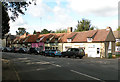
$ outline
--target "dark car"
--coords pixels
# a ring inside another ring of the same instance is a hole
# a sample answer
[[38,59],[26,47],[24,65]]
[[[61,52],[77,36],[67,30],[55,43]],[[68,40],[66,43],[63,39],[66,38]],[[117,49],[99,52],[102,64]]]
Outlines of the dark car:
[[4,47],[3,52],[11,52],[11,49],[8,47]]
[[0,52],[2,52],[4,48],[5,47],[0,46]]
[[15,47],[11,47],[11,52],[15,52]]
[[27,53],[28,51],[28,49],[26,48],[19,48],[18,52],[21,53]]
[[30,48],[28,52],[30,54],[34,53],[35,54],[40,54],[40,50],[41,52],[40,48]]
[[20,48],[18,47],[16,47],[14,51],[16,53],[18,53]]
[[81,48],[70,48],[67,50],[68,51],[62,52],[62,56],[65,57],[66,56],[71,57],[75,57],[73,58],[79,57],[80,59],[83,58],[84,55],[85,57],[85,53],[83,49]]

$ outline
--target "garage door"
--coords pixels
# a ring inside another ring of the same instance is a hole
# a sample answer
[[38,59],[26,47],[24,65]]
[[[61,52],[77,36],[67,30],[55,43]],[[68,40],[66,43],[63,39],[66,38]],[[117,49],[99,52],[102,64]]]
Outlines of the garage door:
[[100,48],[96,47],[98,46],[93,45],[89,45],[88,48],[88,57],[100,57]]

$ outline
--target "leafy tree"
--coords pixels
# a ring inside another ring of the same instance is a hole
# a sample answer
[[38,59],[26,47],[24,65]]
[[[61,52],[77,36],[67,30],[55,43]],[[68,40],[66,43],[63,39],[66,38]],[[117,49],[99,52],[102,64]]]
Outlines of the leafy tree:
[[82,21],[78,21],[77,28],[76,30],[75,28],[75,32],[86,31],[90,30],[94,30],[95,27],[93,26],[91,26],[91,21],[86,19],[82,19]]
[[58,29],[57,31],[56,29],[56,33],[66,33],[67,31],[67,29],[63,29],[62,31],[62,29]]
[[50,30],[49,33],[55,33],[55,31]]
[[25,31],[27,30],[24,28],[20,28],[22,27],[18,28],[18,31],[16,31],[16,35],[24,35],[26,32],[27,36],[29,33]]
[[2,6],[2,27],[0,27],[1,30],[2,28],[2,38],[4,38],[4,35],[9,32],[10,27],[9,24],[10,19],[9,18],[7,11],[6,11],[4,6],[0,3],[0,6]]
[[[22,2],[2,2],[2,3],[4,6],[6,10],[7,11],[8,11],[12,12],[12,16],[10,17],[14,22],[17,17],[18,19],[19,14],[24,14],[22,15],[26,14],[23,12],[23,8],[26,12],[28,6],[33,3],[31,1],[27,2],[24,0],[24,2],[20,1]],[[36,6],[35,0],[32,0],[34,3]]]
[[33,34],[36,34],[36,30],[34,30]]
[[47,34],[51,32],[46,29],[43,29],[41,32],[41,34]]
[[117,30],[118,31],[120,31],[120,25]]
[[[0,27],[2,30],[2,38],[4,38],[4,35],[9,32],[10,27],[9,24],[10,19],[14,21],[17,20],[15,19],[19,17],[19,14],[23,14],[24,15],[25,14],[23,10],[24,8],[26,12],[28,6],[33,2],[34,2],[35,6],[36,5],[35,0],[32,0],[32,2],[31,1],[27,2],[26,1],[22,2],[23,1],[19,2],[6,2],[3,0],[3,2],[0,1],[0,6],[2,6],[2,26]],[[9,17],[8,15],[8,11],[12,12],[12,15]]]

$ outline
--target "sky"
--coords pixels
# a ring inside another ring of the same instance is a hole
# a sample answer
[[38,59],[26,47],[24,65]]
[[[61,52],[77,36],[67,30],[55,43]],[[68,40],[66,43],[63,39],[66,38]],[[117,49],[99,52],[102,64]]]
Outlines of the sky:
[[[92,26],[94,26],[98,28],[99,29],[107,29],[105,28],[109,26],[111,27],[113,31],[117,29],[118,25],[118,4],[119,0],[36,0],[36,4],[38,5],[31,4],[27,9],[27,11],[25,11],[25,15],[20,15],[19,18],[18,17],[14,23],[11,19],[10,22],[10,33],[14,35],[15,35],[19,27],[23,27],[27,29],[25,30],[31,34],[33,34],[33,32],[34,30],[39,31],[44,30],[42,29],[52,30],[54,31],[60,29],[67,29],[67,27],[73,27],[73,29],[75,29],[77,24],[78,24],[78,20],[87,19],[91,21]],[[11,13],[8,14],[11,15]]]

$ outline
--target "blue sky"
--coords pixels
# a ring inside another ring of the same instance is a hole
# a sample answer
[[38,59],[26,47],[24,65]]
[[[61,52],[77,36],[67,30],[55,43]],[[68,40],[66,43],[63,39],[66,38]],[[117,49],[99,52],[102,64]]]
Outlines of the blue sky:
[[28,31],[31,35],[32,34],[34,30],[39,31],[40,31],[43,29],[53,30],[55,31],[57,29],[65,29],[68,27],[73,27],[75,30],[77,23],[78,20],[82,20],[82,18],[90,20],[92,25],[95,26],[100,29],[104,29],[108,26],[109,26],[113,29],[111,30],[116,30],[118,26],[118,1],[120,0],[36,0],[37,5],[36,6],[32,4],[26,9],[28,9],[25,13],[25,15],[20,15],[18,19],[14,22],[10,21],[10,33],[12,34],[16,34],[16,32],[17,28],[21,27],[25,27],[27,32]]

